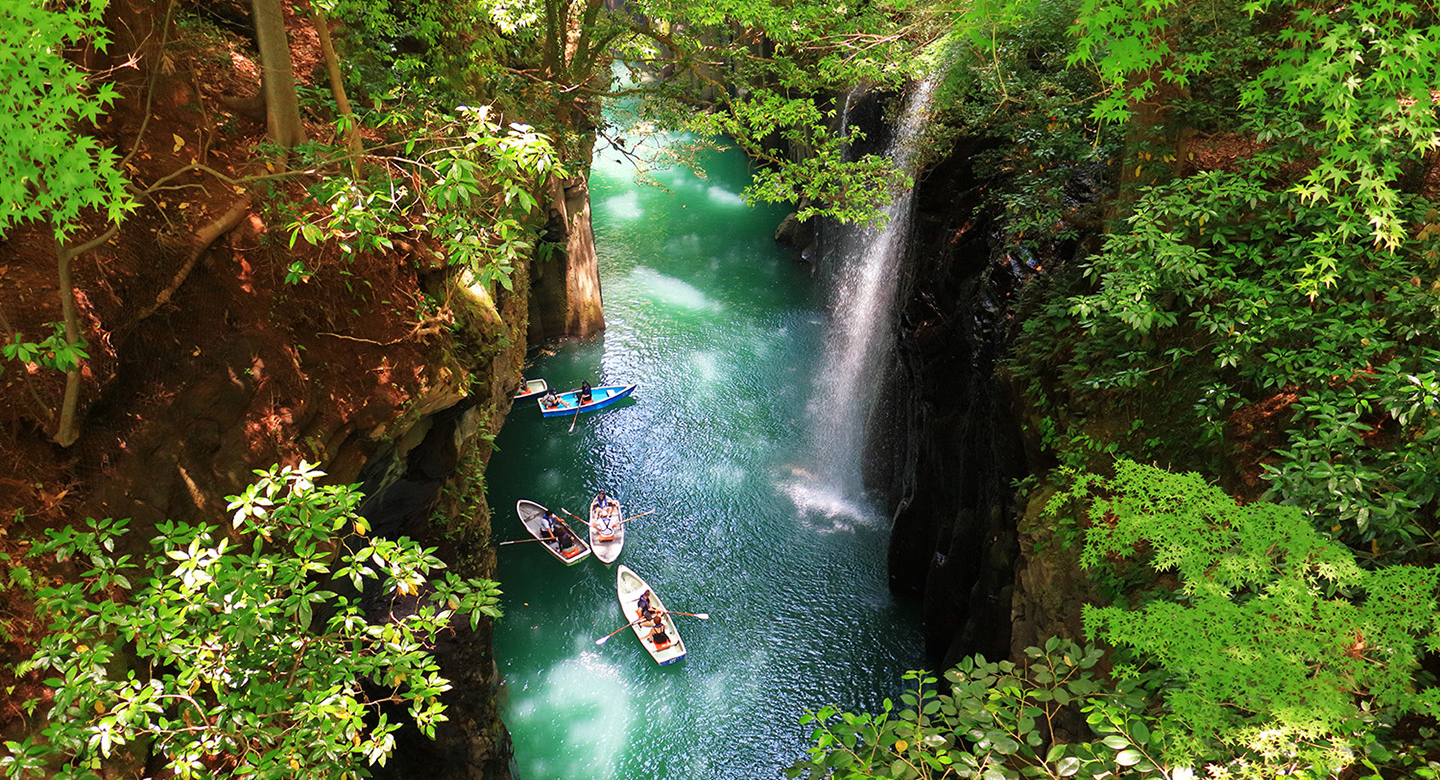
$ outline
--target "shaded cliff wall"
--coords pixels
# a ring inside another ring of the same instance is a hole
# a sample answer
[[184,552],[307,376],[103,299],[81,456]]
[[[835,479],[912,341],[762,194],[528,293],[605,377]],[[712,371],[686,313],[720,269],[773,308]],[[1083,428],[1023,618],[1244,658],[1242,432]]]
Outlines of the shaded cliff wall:
[[983,142],[966,138],[918,184],[916,229],[907,267],[898,345],[903,371],[895,393],[900,447],[904,455],[889,557],[892,591],[922,599],[927,657],[945,667],[972,651],[999,658],[1008,654],[1012,566],[1016,551],[1012,482],[1028,473],[1012,389],[997,367],[1005,355],[1005,339],[1010,323],[1010,301],[1029,272],[1028,265],[1010,256],[994,237],[995,225],[982,204],[984,182],[977,179],[969,161]]
[[[874,450],[889,467],[872,475],[886,487],[896,512],[888,559],[893,593],[922,600],[927,657],[940,669],[973,652],[1000,659],[1054,633],[1074,637],[1074,602],[1052,592],[1074,580],[1074,571],[1046,564],[1034,552],[1044,546],[1043,495],[1016,495],[1017,482],[1054,465],[1038,443],[1028,408],[1006,367],[1009,340],[1018,334],[1017,309],[1023,287],[1050,269],[1069,262],[1087,246],[1082,239],[1031,236],[1022,242],[1011,237],[985,197],[987,189],[1004,183],[978,175],[972,161],[977,154],[1007,143],[1002,139],[960,138],[917,184],[917,212],[902,285],[896,371],[876,383],[885,389],[883,424],[889,435],[876,434]],[[1055,228],[1085,234],[1092,228],[1096,184],[1077,169],[1070,221]]]

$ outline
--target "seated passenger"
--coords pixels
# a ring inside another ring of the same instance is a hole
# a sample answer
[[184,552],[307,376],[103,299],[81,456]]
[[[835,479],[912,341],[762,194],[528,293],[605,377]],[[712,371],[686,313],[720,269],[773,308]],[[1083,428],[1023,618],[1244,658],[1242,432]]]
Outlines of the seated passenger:
[[654,626],[650,634],[650,638],[654,643],[657,650],[664,649],[669,646],[670,640],[666,632],[664,622],[656,618]]

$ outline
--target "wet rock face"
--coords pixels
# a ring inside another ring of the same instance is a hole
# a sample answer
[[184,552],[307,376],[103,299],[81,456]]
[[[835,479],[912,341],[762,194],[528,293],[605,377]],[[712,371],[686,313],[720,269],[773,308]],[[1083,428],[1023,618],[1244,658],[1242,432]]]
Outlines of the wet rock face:
[[1029,264],[1015,261],[994,238],[994,222],[981,206],[981,187],[968,162],[982,142],[962,140],[948,160],[936,167],[919,186],[915,232],[904,290],[898,347],[904,380],[896,392],[906,466],[892,490],[899,500],[888,560],[893,592],[922,599],[927,657],[944,668],[973,652],[1001,658],[1009,654],[1013,567],[1017,552],[1012,483],[1028,472],[1011,385],[997,367],[1005,355],[1012,297],[1032,271]]
[[800,251],[802,258],[808,253],[812,253],[816,238],[816,232],[814,222],[810,220],[804,221],[799,220],[797,213],[793,212],[784,218],[775,231],[774,239],[777,243],[788,246]]

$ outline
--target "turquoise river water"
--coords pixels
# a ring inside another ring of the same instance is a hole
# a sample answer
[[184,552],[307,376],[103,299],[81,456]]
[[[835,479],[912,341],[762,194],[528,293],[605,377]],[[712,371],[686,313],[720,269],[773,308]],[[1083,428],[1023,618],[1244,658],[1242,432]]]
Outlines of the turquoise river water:
[[539,357],[527,374],[567,390],[588,379],[592,384],[639,384],[633,398],[605,411],[569,418],[542,419],[532,401],[518,405],[505,425],[487,475],[497,539],[526,538],[513,506],[519,497],[580,514],[599,487],[620,497],[627,516],[654,509],[654,514],[632,521],[620,560],[648,580],[671,610],[710,614],[709,621],[677,617],[689,655],[676,665],[657,667],[628,629],[598,647],[594,641],[625,624],[615,597],[615,569],[592,558],[566,568],[534,543],[501,546],[499,570],[505,615],[496,628],[497,657],[507,685],[503,716],[514,738],[520,780],[673,778],[731,780],[777,778],[804,751],[808,730],[796,723],[802,712],[830,703],[865,709],[898,692],[903,671],[922,665],[917,609],[895,602],[887,592],[885,567],[888,521],[863,495],[841,494],[816,482],[810,423],[812,386],[827,334],[824,291],[771,237],[784,209],[747,207],[738,196],[750,176],[745,158],[733,151],[706,156],[704,179],[679,169],[658,175],[667,191],[634,183],[628,166],[599,155],[590,181],[608,330],[596,339],[560,345]]

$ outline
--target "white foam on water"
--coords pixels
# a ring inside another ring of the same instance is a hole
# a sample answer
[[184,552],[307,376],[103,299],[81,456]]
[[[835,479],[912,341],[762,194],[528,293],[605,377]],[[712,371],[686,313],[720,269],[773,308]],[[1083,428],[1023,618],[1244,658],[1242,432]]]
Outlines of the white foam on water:
[[807,530],[820,534],[843,533],[854,532],[858,527],[871,527],[877,520],[870,508],[855,498],[859,493],[858,488],[851,490],[838,489],[828,484],[815,481],[805,474],[801,478],[777,482],[777,489],[788,497],[797,509],[802,526]]
[[617,664],[603,661],[598,654],[586,651],[578,658],[553,667],[547,678],[542,706],[535,714],[549,716],[557,731],[563,731],[565,744],[585,747],[583,751],[566,755],[550,755],[551,760],[562,759],[564,763],[542,773],[546,776],[568,777],[615,778],[615,768],[628,744],[627,733],[634,719],[631,695],[624,685]]
[[689,233],[671,236],[665,243],[665,249],[667,253],[679,255],[696,255],[701,254],[701,239],[699,235],[694,233]]
[[634,220],[644,217],[644,210],[640,205],[638,192],[631,192],[605,198],[603,206],[615,219]]
[[728,373],[722,366],[719,358],[713,352],[696,352],[691,354],[689,361],[692,380],[696,380],[706,385],[715,385],[728,379]]
[[747,478],[748,473],[738,465],[730,461],[722,461],[714,464],[708,469],[713,481],[733,490],[739,488]]
[[633,270],[631,276],[640,294],[668,305],[674,308],[692,311],[715,312],[723,310],[723,305],[709,298],[697,288],[679,279],[662,274],[652,269],[641,267]]
[[710,200],[719,205],[731,207],[737,207],[744,208],[746,205],[742,197],[738,194],[728,190],[718,187],[712,186],[707,189],[707,194]]

